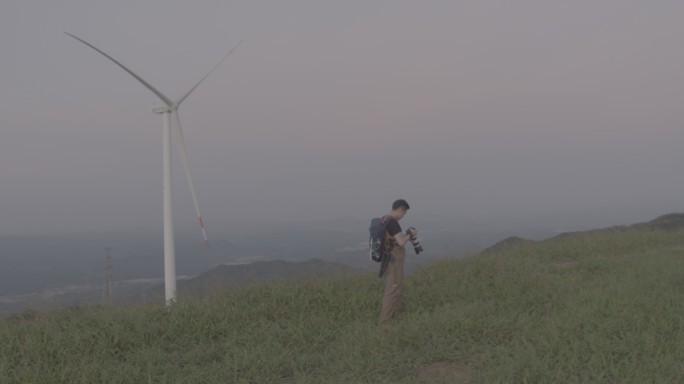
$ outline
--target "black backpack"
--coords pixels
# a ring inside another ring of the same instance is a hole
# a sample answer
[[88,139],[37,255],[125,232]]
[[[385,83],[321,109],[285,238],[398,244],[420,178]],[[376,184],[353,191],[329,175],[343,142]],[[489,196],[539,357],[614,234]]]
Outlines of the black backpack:
[[369,240],[370,256],[370,260],[381,263],[379,277],[383,276],[391,257],[389,248],[389,244],[385,244],[385,238],[386,226],[390,218],[386,216],[383,217],[373,218],[370,224],[369,231],[370,235]]
[[370,236],[369,240],[370,256],[370,260],[377,262],[382,262],[384,255],[386,250],[384,246],[385,234],[387,221],[386,217],[381,217],[377,218],[372,218],[369,229]]

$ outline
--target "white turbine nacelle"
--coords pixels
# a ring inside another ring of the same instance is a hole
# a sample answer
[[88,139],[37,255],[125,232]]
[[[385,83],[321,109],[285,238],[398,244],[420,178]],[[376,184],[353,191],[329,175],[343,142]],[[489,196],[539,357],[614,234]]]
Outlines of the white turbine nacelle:
[[172,108],[166,105],[154,105],[152,109],[153,113],[159,114],[168,113],[172,112],[172,111],[177,108],[172,109]]
[[[198,221],[204,241],[208,245],[206,234],[189,168],[186,149],[178,111],[179,105],[238,47],[240,43],[228,52],[204,77],[179,99],[174,102],[125,66],[101,50],[77,36],[63,32],[95,50],[122,68],[153,93],[162,101],[165,105],[155,105],[152,109],[153,113],[163,114],[163,177],[164,235],[164,255],[165,295],[167,305],[174,303],[176,298],[175,246],[172,215],[171,172],[171,139],[176,139],[195,208]],[[175,116],[175,124],[171,120],[171,115]],[[173,132],[171,128],[172,124],[176,126]]]

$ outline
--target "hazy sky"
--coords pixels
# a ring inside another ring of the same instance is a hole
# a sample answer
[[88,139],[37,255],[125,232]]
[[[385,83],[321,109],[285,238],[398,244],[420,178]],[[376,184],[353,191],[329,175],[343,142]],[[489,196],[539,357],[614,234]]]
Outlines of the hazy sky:
[[[630,222],[681,210],[684,193],[684,150],[683,2],[666,0],[364,1],[178,1],[3,0],[0,9],[0,234],[28,234],[38,232],[131,229],[147,226],[162,229],[162,118],[150,111],[158,99],[126,73],[91,49],[63,34],[62,30],[76,34],[119,60],[174,100],[184,93],[241,39],[243,43],[180,108],[196,191],[210,234],[212,223],[246,219],[315,220],[348,216],[362,218],[384,213],[395,198],[407,198],[415,213],[454,214],[467,220],[504,218],[511,220],[565,213],[601,213]],[[174,154],[174,211],[177,227],[195,225],[193,208],[178,156]]]

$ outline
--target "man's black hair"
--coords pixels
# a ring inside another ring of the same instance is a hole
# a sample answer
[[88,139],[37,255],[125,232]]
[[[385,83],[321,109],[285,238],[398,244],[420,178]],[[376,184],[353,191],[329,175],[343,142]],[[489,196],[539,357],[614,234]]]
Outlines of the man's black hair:
[[408,203],[404,199],[401,199],[394,201],[392,205],[392,210],[395,210],[401,207],[403,207],[407,210],[409,210],[410,207]]

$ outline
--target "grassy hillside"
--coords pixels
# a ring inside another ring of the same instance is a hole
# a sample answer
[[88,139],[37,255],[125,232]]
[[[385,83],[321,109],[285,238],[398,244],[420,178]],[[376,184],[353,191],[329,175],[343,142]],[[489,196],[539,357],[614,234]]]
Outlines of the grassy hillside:
[[[266,282],[277,282],[281,283],[294,282],[311,282],[328,278],[332,276],[344,275],[363,274],[368,271],[317,259],[311,259],[303,262],[293,262],[281,260],[259,261],[247,264],[229,265],[220,265],[190,279],[178,281],[178,290],[181,300],[199,296],[205,296],[220,291],[229,290],[248,285],[256,285]],[[163,284],[156,288],[159,298],[164,296]]]
[[383,332],[375,326],[383,284],[372,274],[331,278],[316,282],[260,285],[179,303],[169,310],[160,305],[119,308],[81,308],[42,313],[29,312],[0,321],[0,375],[3,383],[454,383],[684,383],[684,229],[668,220],[666,226],[644,225],[567,234],[539,242],[515,241],[468,259],[436,262],[417,271],[407,280],[407,312]]

